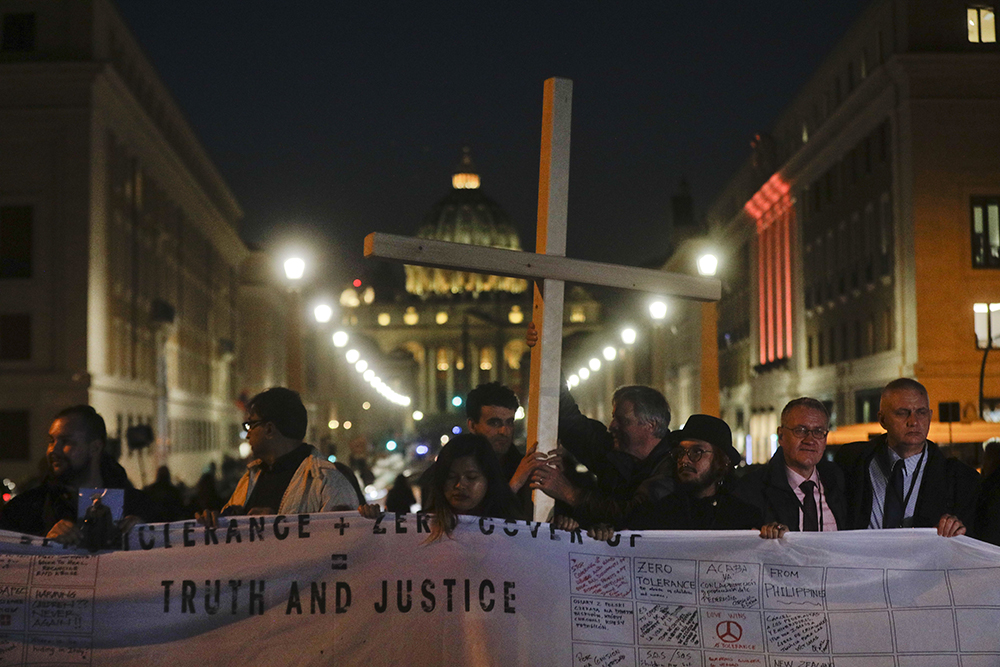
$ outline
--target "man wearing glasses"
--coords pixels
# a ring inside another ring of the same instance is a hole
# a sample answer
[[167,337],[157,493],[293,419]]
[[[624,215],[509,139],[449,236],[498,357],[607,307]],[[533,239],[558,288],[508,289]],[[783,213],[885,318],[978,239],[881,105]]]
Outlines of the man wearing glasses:
[[748,473],[734,492],[737,496],[757,506],[763,514],[765,524],[761,529],[761,538],[779,538],[788,531],[833,531],[846,528],[846,506],[843,475],[836,465],[824,459],[829,422],[829,414],[823,403],[813,398],[801,397],[790,402],[782,409],[780,426],[777,431],[779,448],[768,463]]
[[[355,509],[358,505],[358,497],[350,481],[314,447],[303,442],[307,428],[307,412],[297,392],[276,386],[257,395],[247,404],[248,417],[243,426],[254,457],[229,501],[223,508],[222,515],[295,514]],[[216,525],[219,514],[210,509],[195,515],[200,523],[210,526]]]
[[670,433],[668,437],[674,445],[669,455],[675,466],[676,491],[655,504],[642,508],[632,523],[633,529],[696,530],[723,530],[756,529],[761,525],[760,513],[757,508],[727,492],[729,473],[743,458],[733,446],[731,430],[723,420],[709,415],[697,414],[691,416],[680,430]]

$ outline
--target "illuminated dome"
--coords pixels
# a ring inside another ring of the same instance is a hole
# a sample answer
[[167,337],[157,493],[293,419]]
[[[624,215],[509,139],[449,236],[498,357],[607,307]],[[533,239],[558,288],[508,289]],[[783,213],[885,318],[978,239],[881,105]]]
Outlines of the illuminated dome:
[[[420,238],[490,247],[521,250],[520,239],[508,216],[497,203],[485,196],[479,188],[480,179],[471,158],[469,149],[465,147],[459,168],[452,178],[452,191],[430,209],[416,235]],[[491,292],[523,293],[527,288],[527,281],[523,279],[406,265],[406,291],[420,296]]]

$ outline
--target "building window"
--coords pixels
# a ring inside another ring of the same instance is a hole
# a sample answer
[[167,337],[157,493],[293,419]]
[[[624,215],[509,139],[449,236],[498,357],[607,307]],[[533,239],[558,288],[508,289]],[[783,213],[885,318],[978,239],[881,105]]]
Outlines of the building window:
[[12,460],[27,461],[30,457],[30,413],[26,411],[0,411],[0,460],[14,461]]
[[892,209],[888,194],[884,194],[880,200],[879,217],[880,243],[880,274],[886,276],[890,275],[892,271],[893,227]]
[[0,361],[16,361],[31,360],[31,319],[30,314],[6,314],[0,315]]
[[449,370],[449,358],[450,356],[448,348],[438,348],[436,356],[436,370],[443,372]]
[[996,43],[996,37],[995,13],[993,7],[967,7],[968,31],[968,41],[974,43]]
[[972,197],[971,202],[972,236],[972,262],[974,268],[1000,268],[1000,197]]
[[32,250],[32,225],[33,211],[31,206],[5,206],[0,208],[0,279],[9,278],[30,278],[32,270],[31,262]]
[[12,13],[4,15],[0,29],[0,51],[11,52],[25,52],[35,50],[36,18],[34,13]]
[[483,347],[480,351],[479,366],[480,370],[487,371],[491,370],[493,368],[495,361],[494,349],[491,347]]

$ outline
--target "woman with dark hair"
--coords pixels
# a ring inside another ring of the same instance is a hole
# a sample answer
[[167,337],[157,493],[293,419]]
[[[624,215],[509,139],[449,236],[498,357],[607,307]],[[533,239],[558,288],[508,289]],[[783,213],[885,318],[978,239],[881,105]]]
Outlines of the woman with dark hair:
[[[511,490],[501,470],[499,462],[488,440],[484,436],[468,433],[453,437],[442,449],[430,470],[430,481],[425,507],[433,516],[430,536],[427,541],[432,542],[446,535],[450,537],[456,525],[459,515],[483,516],[505,519],[524,519],[517,497]],[[366,505],[358,508],[362,515],[371,518],[377,517],[381,510],[376,505]]]

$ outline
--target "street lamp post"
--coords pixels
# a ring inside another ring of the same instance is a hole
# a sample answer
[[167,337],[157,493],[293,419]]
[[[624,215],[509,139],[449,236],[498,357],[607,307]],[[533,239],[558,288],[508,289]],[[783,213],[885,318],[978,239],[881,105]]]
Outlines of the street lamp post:
[[[700,396],[700,409],[703,414],[720,416],[720,395],[718,347],[718,312],[716,302],[710,301],[701,303],[701,331]],[[718,259],[711,252],[700,256],[697,261],[697,269],[701,276],[715,276],[718,266]]]
[[305,263],[301,258],[291,257],[284,262],[285,275],[289,282],[290,302],[286,346],[286,382],[289,389],[302,393],[302,376],[301,301],[299,290],[300,281],[304,275]]

